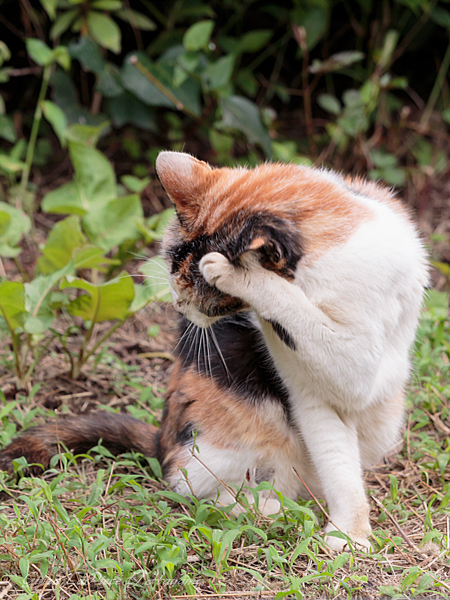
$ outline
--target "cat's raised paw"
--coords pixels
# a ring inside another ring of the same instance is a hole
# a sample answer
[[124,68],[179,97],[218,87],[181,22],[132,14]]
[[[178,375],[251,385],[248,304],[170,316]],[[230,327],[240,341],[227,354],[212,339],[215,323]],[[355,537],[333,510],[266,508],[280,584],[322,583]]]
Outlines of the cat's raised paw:
[[221,284],[225,283],[225,280],[231,275],[234,270],[233,266],[225,256],[217,252],[212,252],[205,255],[201,260],[199,264],[200,271],[209,285],[217,287],[223,291]]

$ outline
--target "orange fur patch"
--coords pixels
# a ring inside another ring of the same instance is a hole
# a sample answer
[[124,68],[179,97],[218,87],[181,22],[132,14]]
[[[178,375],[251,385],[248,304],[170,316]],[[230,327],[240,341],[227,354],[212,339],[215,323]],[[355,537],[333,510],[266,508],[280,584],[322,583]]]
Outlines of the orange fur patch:
[[[346,241],[361,223],[372,218],[372,211],[351,194],[349,182],[335,175],[301,166],[275,163],[264,164],[250,170],[242,168],[227,168],[213,169],[205,168],[205,164],[198,161],[190,164],[190,175],[183,182],[178,172],[165,171],[163,183],[176,205],[183,219],[188,221],[189,229],[188,240],[200,234],[210,235],[220,229],[224,222],[235,216],[241,218],[259,212],[269,212],[274,216],[295,224],[302,237],[304,253],[316,255]],[[372,190],[371,184],[366,184],[355,181],[355,192],[367,185]],[[381,190],[374,185],[378,195]]]

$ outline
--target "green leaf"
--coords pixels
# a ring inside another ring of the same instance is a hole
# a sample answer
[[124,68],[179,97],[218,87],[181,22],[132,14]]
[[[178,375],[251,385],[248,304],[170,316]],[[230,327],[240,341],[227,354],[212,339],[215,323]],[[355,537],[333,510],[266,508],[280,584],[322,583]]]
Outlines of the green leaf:
[[87,36],[82,36],[77,40],[70,43],[68,47],[68,51],[72,57],[79,61],[85,70],[92,72],[98,75],[105,69],[105,61],[97,43]]
[[270,157],[272,152],[270,137],[261,120],[260,114],[257,105],[245,98],[240,96],[229,96],[220,100],[220,104],[223,114],[222,126],[233,128],[238,130],[245,134],[249,141],[255,143],[260,144],[267,156]]
[[205,21],[200,21],[192,25],[186,32],[183,37],[183,44],[187,51],[194,52],[207,47],[214,28],[214,21],[210,20],[203,20]]
[[0,153],[0,168],[8,173],[20,173],[23,169],[25,167],[25,163],[19,160],[5,154]]
[[120,10],[115,13],[116,16],[123,20],[127,22],[138,29],[145,31],[152,31],[156,29],[156,26],[154,22],[146,16],[138,12],[131,9],[127,9],[125,10]]
[[122,184],[124,185],[132,192],[139,194],[148,186],[151,180],[149,176],[142,179],[131,175],[124,175],[121,179]]
[[22,251],[17,246],[21,239],[22,235],[27,234],[31,227],[31,222],[28,216],[22,211],[14,207],[7,203],[0,202],[0,213],[8,216],[9,220],[4,217],[2,219],[2,224],[0,236],[0,256],[13,257],[17,256]]
[[322,7],[318,6],[304,9],[301,3],[299,6],[299,11],[293,10],[292,15],[295,23],[305,29],[306,35],[306,44],[308,49],[311,50],[325,35],[328,27],[329,17],[329,11],[328,7]]
[[116,196],[116,182],[113,168],[105,156],[96,149],[81,143],[69,141],[69,150],[75,172],[75,177],[73,181],[69,182],[50,192],[44,198],[42,204],[43,210],[51,213],[85,215],[95,206],[103,205]]
[[94,11],[90,11],[87,16],[87,23],[91,37],[102,47],[108,49],[117,54],[121,51],[121,34],[120,29],[116,23],[109,16]]
[[107,251],[120,244],[128,239],[134,239],[141,236],[135,224],[143,218],[143,211],[139,195],[131,195],[118,198],[109,202],[108,204],[99,206],[93,206],[89,212],[83,219],[84,228],[91,242]]
[[25,314],[25,290],[23,284],[16,282],[5,281],[0,284],[0,312],[11,334],[18,328],[22,326]]
[[[173,87],[171,72],[167,65],[152,62],[145,53],[137,52],[127,56],[122,67],[121,78],[123,86],[148,106],[159,106],[186,111],[197,117],[201,115],[200,96],[200,88],[197,81],[190,78],[177,88]],[[139,60],[139,67],[135,64]]]
[[340,114],[342,108],[340,103],[338,99],[333,95],[324,93],[319,95],[317,102],[322,109],[329,113],[336,115]]
[[87,244],[87,239],[81,230],[79,219],[77,216],[71,216],[55,224],[47,238],[47,242],[42,251],[43,256],[38,259],[38,267],[41,273],[47,275],[63,267],[69,262],[72,257],[74,250]]
[[0,114],[0,137],[12,143],[16,143],[17,137],[12,118],[6,115]]
[[130,306],[134,297],[134,289],[132,278],[126,272],[122,272],[118,278],[96,286],[85,280],[78,278],[68,278],[67,282],[61,283],[61,289],[74,288],[86,291],[87,294],[82,295],[70,302],[67,308],[70,314],[81,317],[85,320],[94,324],[109,320],[123,320],[127,317]]
[[122,94],[113,98],[108,98],[105,103],[107,111],[115,127],[119,128],[126,124],[131,124],[143,129],[156,132],[157,128],[154,110],[147,106],[137,98],[128,92],[123,92]]
[[54,20],[56,16],[56,10],[58,2],[58,0],[40,0],[41,4],[51,20]]
[[72,9],[58,16],[54,22],[52,27],[50,31],[50,37],[52,40],[62,35],[71,25],[79,13],[77,9]]
[[211,64],[203,71],[202,76],[210,90],[215,90],[228,84],[232,76],[235,62],[235,57],[232,53],[228,55],[220,58],[216,62]]
[[109,63],[106,63],[103,71],[99,74],[96,87],[97,91],[104,95],[107,98],[112,98],[120,96],[124,93],[124,90],[120,80],[120,71],[116,66]]
[[340,70],[360,61],[365,57],[364,53],[357,51],[343,51],[330,56],[327,60],[323,61],[315,59],[309,68],[309,72],[314,74],[332,72]]
[[378,67],[383,69],[387,68],[391,60],[397,44],[399,37],[399,32],[395,30],[389,30],[386,34],[384,39],[383,46],[380,53],[377,63]]
[[44,116],[49,121],[58,137],[59,140],[62,147],[66,147],[67,143],[65,136],[68,126],[68,122],[65,114],[59,106],[49,100],[45,100],[41,104]]
[[262,49],[269,41],[273,34],[273,30],[254,30],[245,34],[237,41],[237,45],[236,52],[240,53],[251,52],[256,52]]
[[0,40],[0,66],[5,62],[9,61],[11,57],[11,52],[8,47],[4,42]]
[[28,54],[32,60],[36,63],[41,66],[45,66],[50,65],[53,61],[53,53],[51,49],[42,41],[38,39],[32,38],[28,38],[26,41],[26,49]]
[[92,8],[100,10],[111,11],[121,10],[122,6],[123,6],[121,1],[119,0],[96,0],[96,1],[92,3]]
[[55,286],[63,279],[74,272],[74,265],[72,259],[64,267],[46,276],[41,276],[35,277],[31,282],[24,284],[26,295],[25,308],[28,314],[23,326],[25,331],[31,334],[38,333],[42,333],[50,327],[54,317],[52,305],[52,292]]
[[106,266],[109,265],[120,264],[119,261],[104,257],[104,250],[92,245],[87,245],[81,248],[78,248],[73,251],[73,258],[75,269],[96,269],[100,271],[106,271]]
[[444,27],[450,31],[450,12],[444,8],[437,6],[432,10],[430,15],[434,22]]
[[58,46],[58,47],[54,49],[52,53],[53,55],[53,59],[66,71],[70,69],[71,63],[70,56],[68,51],[66,47],[62,46]]

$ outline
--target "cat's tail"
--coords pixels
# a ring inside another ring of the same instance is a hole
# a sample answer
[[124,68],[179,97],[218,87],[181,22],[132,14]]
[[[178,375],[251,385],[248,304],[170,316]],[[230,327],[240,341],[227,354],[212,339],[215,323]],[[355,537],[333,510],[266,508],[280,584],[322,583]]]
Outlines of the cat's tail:
[[85,453],[101,440],[103,445],[114,454],[119,454],[126,451],[135,451],[151,457],[157,456],[158,428],[144,423],[128,415],[103,412],[96,412],[91,414],[69,417],[61,417],[50,423],[30,428],[22,433],[0,452],[0,470],[13,472],[13,460],[23,456],[29,464],[34,464],[28,471],[36,475],[49,467],[51,458],[56,454],[64,452],[66,448],[75,454]]

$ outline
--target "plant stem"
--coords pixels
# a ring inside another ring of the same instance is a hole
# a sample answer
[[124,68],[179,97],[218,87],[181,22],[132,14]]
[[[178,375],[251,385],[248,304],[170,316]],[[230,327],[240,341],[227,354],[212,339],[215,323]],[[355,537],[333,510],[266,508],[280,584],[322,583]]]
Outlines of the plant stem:
[[87,346],[92,335],[93,328],[92,326],[86,335],[79,353],[78,360],[74,363],[72,363],[71,376],[75,379],[80,375],[81,369],[90,357],[112,334],[112,333],[122,325],[123,321],[117,321],[99,340],[92,348],[91,350],[87,351]]
[[42,115],[42,102],[45,98],[49,83],[52,67],[49,65],[44,67],[42,81],[39,95],[34,115],[32,127],[28,143],[25,163],[25,167],[23,170],[21,180],[21,186],[23,190],[27,189],[32,162],[40,123]]
[[24,387],[28,383],[31,376],[37,364],[44,353],[48,348],[50,344],[56,336],[52,335],[49,340],[41,349],[37,350],[37,352],[34,359],[28,368],[25,374],[24,379]]
[[307,44],[306,31],[304,27],[294,26],[293,28],[294,36],[298,44],[302,51],[302,84],[303,96],[304,110],[306,129],[309,148],[314,158],[317,158],[317,151],[313,135],[313,125],[311,99],[311,91],[309,83],[308,71],[309,61],[309,53]]
[[440,93],[448,70],[450,66],[450,42],[447,49],[437,76],[431,92],[426,106],[421,118],[420,123],[421,126],[425,126],[427,125]]
[[83,363],[84,364],[88,359],[112,334],[115,331],[122,325],[123,321],[117,321],[100,339],[93,347],[85,356]]
[[174,104],[177,110],[185,112],[188,116],[195,117],[195,115],[174,95],[172,91],[163,84],[140,62],[136,56],[132,56],[129,60],[131,64],[135,65],[138,70],[148,79],[151,81],[156,88]]

